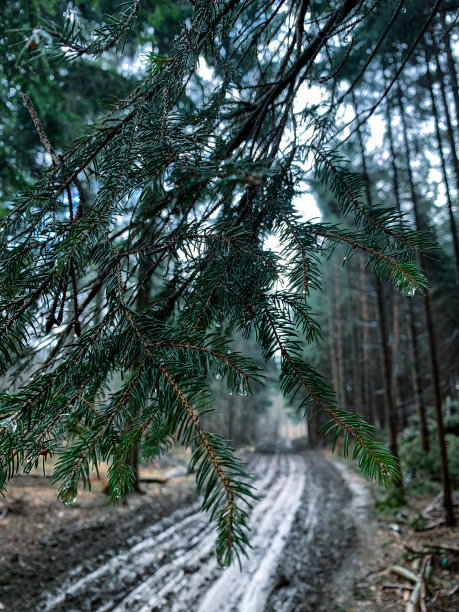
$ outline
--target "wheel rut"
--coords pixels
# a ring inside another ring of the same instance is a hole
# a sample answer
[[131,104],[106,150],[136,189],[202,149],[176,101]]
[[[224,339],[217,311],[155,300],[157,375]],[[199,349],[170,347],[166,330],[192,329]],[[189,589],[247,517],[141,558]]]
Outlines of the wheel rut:
[[95,611],[100,612],[151,612],[156,611],[179,612],[245,612],[319,610],[320,594],[326,584],[324,578],[333,563],[338,567],[344,551],[352,541],[354,526],[345,509],[351,495],[338,470],[328,461],[314,452],[298,455],[257,455],[247,469],[254,475],[254,484],[259,500],[255,503],[249,519],[251,548],[241,562],[241,569],[237,564],[227,569],[220,568],[215,561],[215,532],[206,515],[200,512],[198,502],[177,510],[155,524],[145,525],[133,543],[102,562],[95,561],[89,572],[87,563],[76,567],[67,576],[58,590],[46,594],[40,609],[51,612]]

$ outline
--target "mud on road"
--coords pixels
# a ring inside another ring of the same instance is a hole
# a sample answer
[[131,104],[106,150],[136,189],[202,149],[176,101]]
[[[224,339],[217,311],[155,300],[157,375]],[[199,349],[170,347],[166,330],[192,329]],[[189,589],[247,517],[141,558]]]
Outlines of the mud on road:
[[200,513],[198,500],[190,493],[165,498],[153,505],[145,501],[132,511],[74,531],[65,530],[43,544],[39,556],[22,557],[20,566],[6,575],[1,567],[0,599],[6,609],[14,611],[35,610],[55,612],[110,611],[148,611],[247,612],[270,611],[294,612],[321,611],[327,587],[345,558],[349,556],[355,540],[355,498],[334,464],[319,454],[311,452],[299,455],[255,455],[248,466],[254,476],[260,500],[255,504],[250,520],[252,549],[242,563],[242,572],[237,566],[223,570],[216,563],[214,550],[215,536],[207,515]]

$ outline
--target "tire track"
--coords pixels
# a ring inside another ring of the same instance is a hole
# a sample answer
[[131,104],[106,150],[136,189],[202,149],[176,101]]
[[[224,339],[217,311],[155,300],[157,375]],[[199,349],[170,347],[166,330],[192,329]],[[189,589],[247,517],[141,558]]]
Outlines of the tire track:
[[[160,608],[165,597],[174,590],[174,600],[179,597],[179,591],[187,591],[187,579],[183,580],[185,575],[192,582],[189,569],[194,567],[198,570],[197,575],[202,579],[208,578],[210,573],[218,567],[213,557],[215,545],[215,529],[210,526],[200,532],[198,540],[195,545],[190,541],[190,549],[185,554],[176,556],[169,565],[164,565],[161,569],[138,586],[126,597],[119,603],[113,612],[123,612],[127,610],[140,610],[140,612],[148,612]],[[266,504],[270,503],[282,486],[282,482],[277,476],[283,460],[276,457],[266,461],[262,461],[262,467],[268,468],[263,478],[256,482],[255,486],[261,493],[265,492],[263,499],[257,504],[252,512],[252,519],[250,525],[255,521]],[[211,558],[204,567],[205,559],[211,556]],[[274,484],[266,491],[267,487],[273,480]],[[176,609],[173,603],[173,608],[167,609]],[[188,609],[187,604],[184,609]]]
[[[104,584],[104,589],[115,593],[119,588],[123,588],[123,580],[130,581],[132,570],[138,577],[133,579],[137,583],[143,574],[155,572],[165,559],[166,563],[170,556],[182,556],[185,547],[203,539],[203,532],[211,532],[208,521],[200,509],[201,504],[197,502],[188,508],[175,511],[167,520],[145,529],[139,542],[125,551],[114,556],[91,572],[87,574],[84,565],[77,566],[57,594],[47,596],[42,609],[46,612],[54,612],[60,606],[67,610],[66,601],[71,596],[85,596],[92,592],[100,592],[100,585]],[[275,476],[275,467],[271,466],[255,484],[263,490]],[[258,472],[266,468],[264,459],[258,456],[247,469],[252,472]],[[113,609],[115,605],[114,601],[109,601],[97,610]],[[166,527],[165,523],[171,526]]]
[[[249,517],[250,541],[253,547],[242,561],[242,572],[237,565],[224,570],[217,565],[215,554],[215,530],[196,502],[161,518],[135,533],[126,543],[125,550],[98,564],[96,558],[88,560],[69,574],[63,589],[48,596],[41,610],[56,612],[190,612],[295,612],[300,609],[309,612],[322,612],[321,595],[353,538],[355,517],[348,509],[352,495],[335,466],[316,452],[299,455],[258,455],[246,469],[256,475],[253,483],[259,496]],[[91,571],[83,575],[88,565]]]
[[289,532],[301,499],[305,483],[305,470],[304,459],[292,456],[288,456],[288,473],[281,481],[281,492],[275,499],[273,504],[268,507],[252,539],[253,546],[246,563],[241,564],[243,571],[239,573],[239,568],[233,566],[224,572],[208,591],[199,603],[197,608],[201,612],[224,612],[236,609],[240,612],[255,612],[262,611],[269,594],[273,577],[285,543],[285,539]]

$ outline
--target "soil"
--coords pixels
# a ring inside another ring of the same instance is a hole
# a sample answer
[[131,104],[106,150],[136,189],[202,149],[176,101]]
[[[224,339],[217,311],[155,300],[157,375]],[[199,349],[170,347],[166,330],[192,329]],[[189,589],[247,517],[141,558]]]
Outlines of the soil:
[[[374,514],[371,491],[366,482],[345,464],[320,453],[308,452],[295,455],[250,455],[249,470],[253,473],[260,500],[255,505],[250,520],[252,548],[240,567],[223,570],[216,563],[214,550],[215,536],[207,515],[201,513],[191,476],[175,478],[166,485],[144,485],[147,494],[130,496],[128,506],[108,507],[106,495],[100,490],[80,494],[75,504],[66,507],[56,500],[56,493],[43,478],[22,477],[14,480],[6,498],[0,505],[0,609],[15,611],[34,610],[59,612],[108,611],[210,611],[267,612],[402,611],[409,588],[388,589],[383,586],[390,581],[403,586],[404,580],[390,575],[392,564],[400,563],[418,572],[406,558],[403,544],[408,541],[415,551],[435,532],[426,532],[413,542],[412,530],[401,520],[397,525]],[[431,559],[434,570],[429,610],[456,610],[454,587],[455,558],[449,553],[446,565],[441,555]],[[443,542],[450,542],[454,532],[446,530],[441,537]]]

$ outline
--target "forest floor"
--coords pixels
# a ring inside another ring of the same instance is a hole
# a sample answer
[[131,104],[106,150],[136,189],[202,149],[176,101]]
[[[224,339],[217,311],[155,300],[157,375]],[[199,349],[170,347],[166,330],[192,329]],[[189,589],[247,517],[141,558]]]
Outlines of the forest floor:
[[[459,608],[457,531],[438,525],[442,515],[436,498],[417,498],[409,508],[393,517],[375,512],[374,497],[380,494],[345,463],[326,453],[309,452],[298,455],[246,455],[261,499],[255,505],[250,522],[252,550],[241,566],[223,570],[215,562],[213,531],[207,516],[200,513],[192,476],[178,476],[165,485],[145,484],[146,495],[133,495],[126,506],[111,507],[97,482],[94,491],[80,493],[76,502],[68,507],[60,503],[46,478],[21,476],[13,480],[6,498],[0,501],[0,609],[15,611],[34,610],[59,612],[152,610],[177,611],[302,612],[405,611],[414,592],[419,591],[418,602],[428,611],[450,611]],[[159,476],[170,472],[171,466],[153,474]],[[399,575],[402,570],[410,572],[407,579]],[[412,525],[425,530],[416,532]]]

